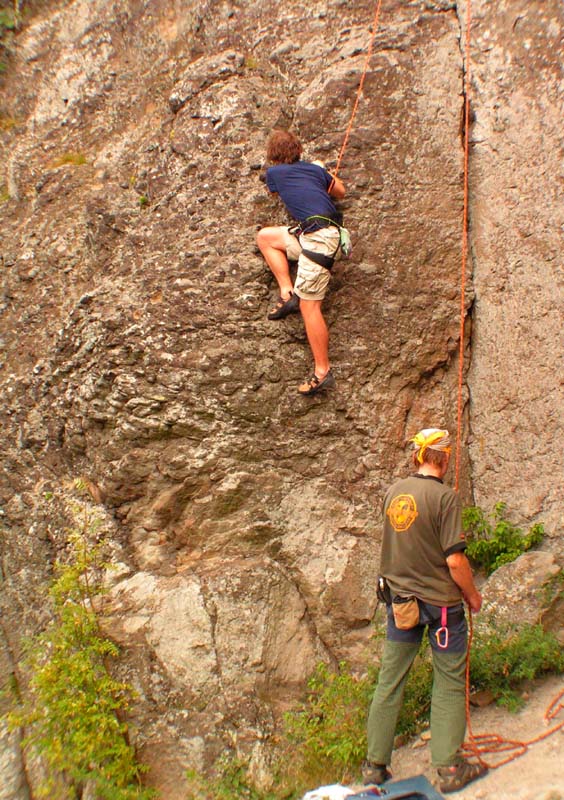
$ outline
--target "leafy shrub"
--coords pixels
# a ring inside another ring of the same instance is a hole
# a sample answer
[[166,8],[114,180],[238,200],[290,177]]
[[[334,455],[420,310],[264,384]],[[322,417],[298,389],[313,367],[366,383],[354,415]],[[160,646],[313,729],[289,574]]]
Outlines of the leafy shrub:
[[314,674],[308,682],[308,692],[304,704],[296,711],[285,715],[285,732],[290,742],[295,743],[303,770],[309,774],[329,775],[343,779],[351,776],[364,756],[366,748],[366,722],[367,710],[375,682],[375,676],[359,678],[352,674],[349,668],[343,661],[336,672],[323,663],[319,664]]
[[0,9],[0,34],[3,35],[5,31],[12,31],[16,30],[17,26],[17,19],[12,9]]
[[[306,698],[299,708],[285,715],[284,730],[279,745],[278,774],[271,792],[263,793],[253,787],[245,764],[237,759],[222,761],[220,778],[211,781],[191,773],[192,791],[187,800],[274,800],[278,798],[301,797],[308,787],[337,781],[350,782],[358,779],[360,764],[366,753],[366,722],[370,701],[377,682],[378,668],[373,668],[367,676],[356,677],[345,662],[336,671],[321,663],[309,681]],[[499,704],[514,710],[523,701],[518,692],[521,681],[552,672],[562,672],[564,668],[564,655],[555,637],[538,626],[484,626],[476,630],[471,650],[471,680],[475,688],[491,690]],[[428,723],[432,688],[432,663],[429,645],[425,640],[409,675],[396,733],[405,736],[416,734]]]
[[[285,735],[292,746],[292,769],[301,771],[301,784],[356,778],[366,751],[366,720],[370,702],[378,677],[377,667],[368,676],[356,678],[344,662],[335,673],[324,664],[320,665],[309,682],[306,699],[300,708],[285,717]],[[491,690],[499,704],[515,709],[522,701],[519,692],[521,681],[564,670],[564,654],[553,634],[544,631],[541,625],[507,626],[496,625],[494,629],[486,626],[476,631],[471,650],[471,680],[475,688]],[[409,675],[396,731],[399,735],[412,736],[428,725],[433,674],[430,648],[425,639]]]
[[186,800],[276,800],[280,795],[262,792],[254,787],[249,777],[248,764],[237,758],[220,758],[219,767],[219,776],[214,779],[205,778],[192,771],[188,771],[187,776],[189,783],[189,787]]
[[27,645],[27,666],[30,672],[29,697],[23,706],[8,715],[11,727],[22,726],[29,731],[23,741],[24,747],[31,748],[43,757],[48,773],[39,795],[54,800],[80,797],[85,785],[90,784],[99,800],[147,800],[155,794],[140,786],[141,767],[136,763],[134,751],[127,739],[127,726],[120,717],[128,709],[133,693],[130,685],[113,680],[108,670],[108,662],[118,654],[117,646],[102,635],[93,605],[95,597],[102,592],[103,558],[103,542],[93,543],[87,535],[95,533],[96,523],[85,515],[83,528],[69,533],[71,556],[68,564],[56,564],[57,575],[49,591],[54,616],[45,630]]
[[494,628],[487,627],[477,628],[470,652],[470,675],[472,683],[477,689],[486,689],[492,692],[498,703],[515,711],[523,702],[518,692],[520,683],[525,680],[530,680],[546,673],[560,673],[564,671],[564,653],[556,637],[550,632],[545,632],[541,624],[517,626],[496,624]]
[[544,535],[544,527],[539,523],[532,525],[527,534],[523,534],[522,530],[506,519],[506,503],[500,502],[494,505],[493,513],[488,517],[480,508],[472,506],[463,509],[462,516],[463,527],[467,534],[467,555],[489,575],[499,567],[514,560],[521,554],[540,543]]
[[14,33],[17,27],[17,21],[12,10],[6,9],[0,9],[0,74],[5,72],[7,68],[6,57],[10,52],[12,42]]
[[[346,663],[341,663],[337,671],[333,671],[325,664],[320,664],[308,684],[308,692],[305,702],[297,711],[287,714],[285,718],[285,735],[293,745],[293,767],[313,778],[321,781],[357,779],[362,759],[366,756],[366,724],[368,711],[378,678],[378,668],[374,667],[363,677],[355,677]],[[424,644],[410,672],[406,686],[403,704],[398,721],[397,734],[409,736],[421,730],[427,723],[429,717],[432,670],[428,649],[428,645]]]

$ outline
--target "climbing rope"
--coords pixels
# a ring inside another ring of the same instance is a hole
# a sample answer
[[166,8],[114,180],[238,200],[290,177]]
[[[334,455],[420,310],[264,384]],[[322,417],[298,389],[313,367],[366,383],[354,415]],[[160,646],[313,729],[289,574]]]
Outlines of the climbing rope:
[[[456,453],[455,460],[455,491],[459,489],[461,438],[463,404],[462,399],[464,364],[464,336],[466,275],[468,244],[469,150],[470,106],[470,40],[471,18],[471,1],[467,0],[466,9],[466,26],[465,57],[466,63],[464,87],[464,171],[463,188],[464,198],[463,209],[460,308],[459,361],[457,415]],[[361,76],[357,90],[354,104],[334,170],[332,171],[333,179],[337,176],[348,144],[360,102],[378,28],[382,0],[376,1],[370,39]]]
[[332,173],[333,177],[337,176],[344,154],[346,150],[358,108],[364,84],[373,50],[374,43],[378,27],[381,4],[381,0],[377,0],[372,25],[372,30],[369,45],[367,51],[363,69],[351,115],[337,160],[336,166]]
[[[466,1],[465,66],[464,89],[464,158],[463,181],[463,207],[461,261],[458,386],[457,397],[457,419],[455,473],[455,491],[459,490],[462,427],[464,367],[464,342],[466,275],[468,255],[469,195],[469,148],[470,126],[471,55],[471,27],[472,23],[471,0]],[[469,638],[466,659],[466,688],[465,695],[467,727],[469,739],[463,746],[464,755],[476,758],[482,766],[492,769],[506,764],[524,754],[530,746],[541,741],[564,728],[564,721],[556,724],[532,739],[523,742],[515,740],[505,739],[497,734],[486,734],[474,735],[472,728],[470,714],[470,655],[473,637],[473,617],[469,609]],[[332,173],[336,178],[347,147],[359,104],[372,53],[380,16],[381,0],[377,0],[372,27],[372,31],[363,69],[351,115],[337,160],[335,168]],[[544,720],[547,725],[564,709],[564,689],[551,702],[544,715]],[[485,761],[483,755],[489,753],[510,753],[495,764]]]
[[[473,623],[471,611],[469,613],[469,639],[466,660],[466,712],[468,739],[463,746],[463,754],[468,757],[475,757],[482,766],[491,769],[497,768],[508,763],[525,754],[530,746],[543,740],[560,730],[564,728],[564,721],[558,723],[532,739],[525,741],[506,739],[497,734],[486,734],[474,735],[471,724],[470,711],[470,654],[473,635]],[[549,724],[564,708],[564,689],[550,703],[543,717],[545,724]],[[502,754],[510,753],[494,763],[490,763],[483,758],[484,754]]]
[[[461,259],[459,354],[455,475],[455,491],[459,489],[463,402],[465,303],[466,275],[468,252],[469,192],[469,152],[470,118],[471,66],[471,33],[472,17],[471,0],[466,1],[465,67],[464,90],[464,149],[462,238]],[[466,755],[475,757],[481,765],[490,768],[496,768],[508,763],[527,752],[529,746],[543,740],[564,727],[563,721],[533,739],[524,742],[506,739],[496,734],[473,735],[470,714],[470,655],[473,636],[473,622],[471,609],[469,612],[469,637],[466,660],[466,717],[469,740],[462,746]],[[551,703],[545,714],[544,719],[547,724],[564,708],[564,690]],[[492,754],[510,753],[494,764],[488,763],[482,756],[487,753]]]
[[465,67],[464,92],[464,137],[463,204],[461,263],[460,298],[459,349],[459,359],[457,405],[457,424],[455,470],[455,490],[458,491],[459,485],[460,472],[463,401],[464,345],[465,310],[466,270],[467,266],[468,244],[469,192],[469,151],[470,117],[471,66],[470,51],[471,29],[472,16],[471,11],[471,0],[467,0],[466,5]]

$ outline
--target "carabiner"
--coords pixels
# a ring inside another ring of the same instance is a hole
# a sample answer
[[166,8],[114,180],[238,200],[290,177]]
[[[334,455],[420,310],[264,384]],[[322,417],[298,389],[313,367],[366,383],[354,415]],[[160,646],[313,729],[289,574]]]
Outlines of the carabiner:
[[436,631],[436,639],[438,647],[442,649],[446,649],[448,647],[449,635],[448,629],[445,625]]
[[448,646],[449,636],[447,625],[447,619],[448,611],[447,607],[441,607],[441,626],[436,632],[436,639],[438,647],[445,650]]

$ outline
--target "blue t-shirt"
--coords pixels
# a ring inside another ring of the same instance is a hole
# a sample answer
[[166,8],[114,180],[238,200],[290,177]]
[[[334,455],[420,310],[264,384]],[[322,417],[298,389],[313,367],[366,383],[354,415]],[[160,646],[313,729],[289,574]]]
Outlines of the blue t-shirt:
[[336,208],[328,192],[332,179],[331,175],[323,168],[318,165],[303,161],[299,161],[291,164],[280,164],[269,168],[266,173],[266,182],[270,191],[278,193],[290,215],[299,222],[303,222],[309,216],[318,215],[336,219],[338,215]]

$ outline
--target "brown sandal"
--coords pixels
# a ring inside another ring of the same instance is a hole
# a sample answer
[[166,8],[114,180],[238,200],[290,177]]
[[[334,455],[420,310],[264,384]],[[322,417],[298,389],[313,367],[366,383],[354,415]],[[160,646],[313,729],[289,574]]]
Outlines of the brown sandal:
[[274,320],[282,319],[291,314],[299,311],[299,298],[296,294],[292,293],[289,299],[285,300],[281,297],[278,298],[276,307],[268,314],[268,320]]
[[439,790],[444,793],[456,792],[460,790],[469,783],[483,776],[488,771],[486,767],[478,763],[474,764],[467,761],[463,761],[458,764],[450,767],[444,767],[438,768],[439,780]]
[[385,765],[377,764],[368,760],[362,762],[361,768],[363,783],[365,785],[374,785],[378,786],[392,779],[392,774]]
[[323,379],[318,378],[315,374],[307,381],[299,387],[298,392],[304,396],[312,396],[319,392],[335,387],[336,381],[330,369],[326,374]]

